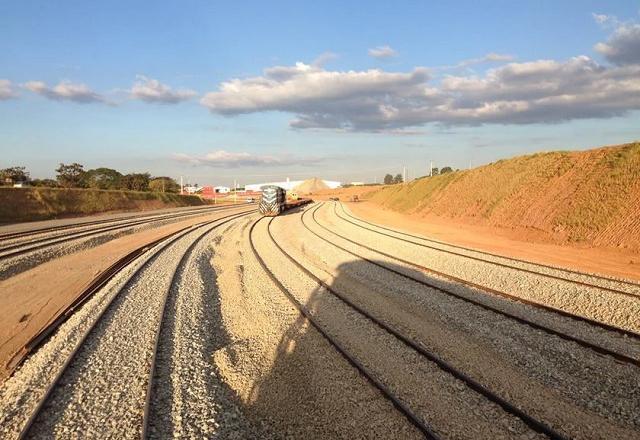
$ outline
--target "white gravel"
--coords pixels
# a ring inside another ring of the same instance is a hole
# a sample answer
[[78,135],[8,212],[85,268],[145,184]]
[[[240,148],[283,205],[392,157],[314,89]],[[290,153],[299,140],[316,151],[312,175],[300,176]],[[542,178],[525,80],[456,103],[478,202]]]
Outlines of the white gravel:
[[[637,367],[620,363],[577,345],[526,326],[420,285],[364,261],[354,261],[354,257],[322,241],[309,232],[299,235],[281,233],[277,236],[285,242],[294,241],[296,254],[310,262],[309,267],[316,266],[336,277],[333,282],[365,303],[367,309],[374,309],[425,343],[493,389],[503,391],[505,395],[513,396],[519,404],[563,426],[579,420],[584,429],[591,426],[605,433],[610,426],[627,425],[619,437],[635,437],[640,426],[640,377]],[[339,239],[313,223],[309,214],[304,220],[315,232],[348,249],[396,270],[434,282],[432,278],[402,267],[392,260]],[[478,292],[459,286],[443,283],[443,287],[451,288],[466,296],[478,296]],[[512,309],[531,309],[531,307],[494,298],[494,305],[505,302]],[[297,227],[292,222],[282,219],[283,225],[276,230],[289,231]],[[575,322],[567,320],[566,327]],[[579,334],[580,327],[573,332]]]
[[455,245],[440,241],[417,236],[417,234],[408,234],[385,227],[380,227],[370,222],[363,221],[356,216],[346,207],[342,203],[333,205],[334,212],[339,217],[353,222],[366,228],[416,243],[426,245],[475,258],[480,258],[490,262],[494,262],[540,273],[591,284],[598,286],[619,290],[640,296],[640,283],[630,280],[626,280],[621,278],[597,276],[593,274],[567,270],[551,265],[542,265],[517,259],[508,258],[473,249]]
[[[141,220],[137,218],[125,221],[116,220],[113,224],[91,226],[75,228],[71,231],[67,230],[60,232],[53,231],[38,235],[37,239],[46,241],[35,243],[39,245],[46,245],[46,247],[35,249],[27,253],[3,259],[3,253],[0,248],[0,280],[6,279],[10,277],[53,259],[76,252],[94,247],[123,236],[158,227],[191,218],[217,212],[221,208],[213,209],[209,208],[192,211],[187,211],[176,214],[145,217]],[[24,244],[27,248],[34,239],[21,239],[12,241],[0,240],[2,246],[14,243]],[[73,232],[73,236],[65,237],[63,242],[55,242],[63,239],[60,235]],[[117,229],[106,231],[102,229],[116,227]],[[81,234],[89,234],[83,237],[72,238]],[[225,207],[222,211],[229,211]],[[18,249],[5,252],[13,252]]]
[[[67,436],[99,437],[106,436],[122,438],[138,437],[141,424],[142,409],[147,384],[150,356],[156,320],[159,315],[161,299],[171,280],[171,275],[184,251],[195,237],[206,229],[190,231],[158,254],[148,253],[114,279],[69,320],[61,326],[49,342],[28,359],[23,365],[0,389],[0,397],[2,437],[12,437],[17,433],[49,383],[81,336],[111,298],[124,286],[122,291],[80,349],[76,357],[65,373],[29,434],[36,437]],[[127,284],[128,277],[147,259],[150,264]],[[156,247],[153,252],[162,248],[162,244]]]
[[472,282],[538,302],[585,317],[636,332],[640,332],[640,298],[624,296],[595,288],[582,286],[566,281],[555,280],[529,273],[517,272],[512,269],[497,266],[452,255],[435,250],[427,249],[410,243],[400,242],[396,239],[384,236],[350,224],[335,216],[331,205],[327,204],[318,211],[325,225],[343,235],[347,235],[351,239],[407,260]]
[[[163,328],[157,361],[157,378],[155,382],[149,431],[153,438],[221,438],[230,439],[253,438],[265,438],[268,434],[257,428],[247,421],[233,393],[221,378],[212,361],[212,356],[215,351],[226,344],[228,339],[221,325],[220,306],[216,275],[210,263],[210,259],[224,232],[216,228],[195,246],[178,272],[179,281],[173,288],[167,306],[166,321]],[[231,222],[225,228],[231,228],[235,222]]]
[[346,346],[348,351],[367,367],[419,416],[444,437],[459,438],[505,438],[514,437],[535,438],[536,434],[519,419],[505,412],[498,406],[472,390],[430,361],[340,301],[290,263],[266,237],[266,221],[259,225],[256,235],[257,246],[278,278],[299,301],[312,311],[326,331]]

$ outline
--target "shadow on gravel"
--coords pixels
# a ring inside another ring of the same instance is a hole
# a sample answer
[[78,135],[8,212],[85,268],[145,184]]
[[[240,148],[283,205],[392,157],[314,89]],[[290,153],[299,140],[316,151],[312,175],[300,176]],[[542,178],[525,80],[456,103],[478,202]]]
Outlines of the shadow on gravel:
[[[426,346],[434,346],[438,356],[447,351],[447,361],[468,374],[477,375],[479,371],[498,384],[503,374],[527,366],[525,371],[506,386],[515,405],[524,405],[531,400],[542,402],[552,394],[560,401],[572,396],[571,388],[583,389],[589,399],[573,399],[571,405],[581,409],[574,422],[597,430],[595,421],[619,418],[611,401],[625,402],[636,411],[640,411],[640,402],[636,398],[637,381],[626,366],[610,366],[606,375],[615,378],[615,387],[603,395],[593,371],[599,366],[599,356],[580,356],[568,359],[563,344],[548,344],[548,338],[522,324],[362,260],[354,260],[337,267],[330,288],[348,300],[416,341],[428,341]],[[253,388],[249,407],[272,419],[287,437],[297,438],[410,438],[415,432],[404,416],[388,403],[383,396],[363,379],[358,371],[352,366],[300,315],[281,338],[272,368]],[[343,320],[345,305],[324,287],[317,287],[310,292],[293,291],[295,298],[309,298],[303,305],[326,332],[368,367],[380,368],[385,362],[377,339],[365,344],[353,336],[355,325],[360,331],[362,324],[352,322],[359,313],[353,310]],[[454,282],[437,278],[416,270],[384,261],[374,261],[392,270],[462,296],[525,317],[530,316],[531,307],[470,288]],[[431,400],[436,396],[425,396],[402,379],[396,378],[394,392],[410,397],[408,401]],[[419,405],[411,407],[416,413],[446,426],[455,411],[437,409],[427,415],[419,412]],[[394,382],[387,380],[394,370],[403,375],[403,363],[398,360],[396,369],[387,367],[387,377],[379,377],[387,386]],[[472,425],[467,427],[456,425],[463,437],[474,438]],[[310,277],[289,265],[289,279]],[[564,381],[558,384],[547,375],[552,370]],[[602,408],[597,415],[591,406],[595,399]],[[313,249],[303,251],[313,260],[318,260]],[[554,419],[551,400],[547,417]],[[550,394],[537,393],[543,385]],[[632,427],[634,421],[620,420]],[[593,415],[592,421],[581,419]]]
[[[407,438],[420,437],[415,429],[397,409],[376,389],[324,339],[301,314],[281,338],[272,368],[251,390],[250,409],[269,418],[286,438]],[[406,291],[410,289],[425,296],[434,294],[430,289],[364,261],[360,260],[340,265],[330,287],[350,301],[378,318],[384,318],[389,310],[399,310],[408,315],[414,314],[416,307],[415,299],[411,299]],[[347,323],[354,318],[336,319],[345,310],[344,304],[325,288],[319,286],[309,293],[308,299],[303,305],[324,330],[351,354],[360,353],[355,359],[369,366],[377,365],[378,342],[371,338],[371,345],[363,348],[357,340],[352,338]],[[428,279],[447,288],[454,287],[452,283],[431,279],[422,272],[384,262],[392,269],[420,279]],[[291,265],[291,271],[297,276],[309,278]],[[292,292],[298,300],[304,292]],[[376,285],[378,292],[366,287]],[[402,285],[402,293],[393,286]],[[396,367],[403,368],[402,361]],[[412,390],[402,391],[417,394]],[[353,344],[358,344],[356,351]],[[390,383],[382,377],[383,382]]]

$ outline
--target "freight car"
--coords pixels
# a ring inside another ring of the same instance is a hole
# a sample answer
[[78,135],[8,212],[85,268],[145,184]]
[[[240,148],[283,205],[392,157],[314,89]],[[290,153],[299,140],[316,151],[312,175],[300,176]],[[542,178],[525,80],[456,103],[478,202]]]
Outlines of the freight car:
[[286,192],[283,188],[273,185],[269,185],[261,188],[262,190],[262,196],[259,203],[259,212],[265,216],[276,216],[288,209],[295,207],[304,205],[311,202],[311,199],[307,199],[287,200]]

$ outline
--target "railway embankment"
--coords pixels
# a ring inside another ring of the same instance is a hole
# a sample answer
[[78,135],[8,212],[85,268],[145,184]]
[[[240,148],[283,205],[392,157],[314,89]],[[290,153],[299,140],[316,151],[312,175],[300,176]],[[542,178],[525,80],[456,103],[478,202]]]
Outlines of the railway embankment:
[[549,242],[565,244],[640,250],[640,142],[583,151],[561,151],[532,154],[499,161],[483,166],[415,180],[405,184],[385,186],[369,194],[368,199],[378,206],[424,220],[442,220],[468,225],[501,228],[528,241]]
[[174,194],[130,191],[78,189],[38,188],[0,188],[0,224],[87,215],[108,212],[139,211],[178,207],[205,205],[207,202],[196,196]]

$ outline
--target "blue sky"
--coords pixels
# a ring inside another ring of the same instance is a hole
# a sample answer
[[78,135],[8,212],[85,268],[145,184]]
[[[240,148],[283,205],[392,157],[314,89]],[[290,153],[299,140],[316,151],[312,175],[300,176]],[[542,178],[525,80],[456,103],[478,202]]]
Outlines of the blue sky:
[[227,184],[237,178],[244,183],[285,178],[317,176],[345,181],[381,179],[385,172],[398,173],[407,164],[411,177],[425,174],[428,161],[461,169],[528,152],[561,149],[579,149],[640,139],[640,5],[637,1],[435,2],[242,2],[225,3],[212,1],[152,2],[20,1],[0,3],[0,167],[26,165],[34,177],[53,177],[57,163],[76,161],[88,167],[109,166],[125,172],[148,171],[155,175],[183,176],[201,184]]

